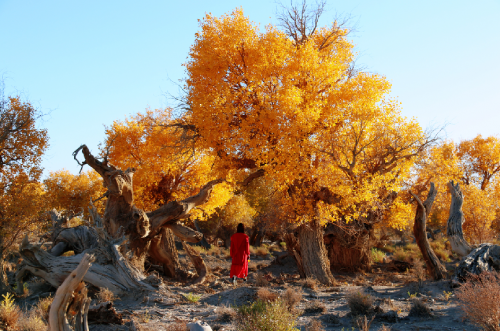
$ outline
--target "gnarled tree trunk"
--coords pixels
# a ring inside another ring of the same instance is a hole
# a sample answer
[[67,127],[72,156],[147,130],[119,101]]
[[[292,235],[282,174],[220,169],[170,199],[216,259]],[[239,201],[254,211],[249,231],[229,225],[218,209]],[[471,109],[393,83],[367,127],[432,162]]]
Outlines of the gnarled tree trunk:
[[300,248],[300,254],[302,259],[301,263],[306,277],[315,278],[324,285],[333,285],[333,277],[330,270],[330,265],[324,243],[323,234],[324,230],[320,225],[318,220],[316,219],[308,223],[301,225],[298,230],[298,241]]
[[449,217],[447,223],[447,235],[451,245],[452,251],[461,257],[463,257],[467,255],[471,252],[472,248],[469,244],[465,239],[463,235],[463,231],[462,226],[465,220],[462,209],[464,196],[457,182],[456,186],[451,180],[448,185],[452,200],[451,199],[450,212]]
[[163,266],[163,272],[167,277],[176,278],[178,275],[177,271],[181,268],[180,265],[177,250],[175,245],[174,236],[171,230],[167,228],[163,228],[159,235],[153,238],[151,244],[149,253],[150,257],[154,262]]
[[427,215],[429,215],[435,198],[437,194],[434,183],[431,183],[429,192],[426,200],[423,202],[415,195],[410,190],[410,193],[414,198],[417,203],[417,207],[416,212],[413,230],[416,241],[426,263],[428,272],[436,281],[446,277],[446,269],[440,262],[436,255],[430,246],[428,239],[427,240],[426,223]]

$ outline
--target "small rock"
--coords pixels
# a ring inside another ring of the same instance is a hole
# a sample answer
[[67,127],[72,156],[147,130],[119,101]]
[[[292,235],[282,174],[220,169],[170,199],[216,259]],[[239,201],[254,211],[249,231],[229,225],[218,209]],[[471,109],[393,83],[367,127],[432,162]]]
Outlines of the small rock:
[[189,331],[213,331],[211,327],[205,322],[196,322],[192,323],[188,323],[187,326],[189,329]]

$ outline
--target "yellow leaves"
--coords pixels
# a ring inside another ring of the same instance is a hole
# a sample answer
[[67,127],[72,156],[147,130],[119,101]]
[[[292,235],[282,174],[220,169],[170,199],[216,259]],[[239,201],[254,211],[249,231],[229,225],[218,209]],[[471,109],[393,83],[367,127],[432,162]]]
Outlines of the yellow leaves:
[[[88,217],[88,208],[90,205],[90,199],[95,201],[105,193],[105,189],[103,185],[102,178],[93,169],[75,176],[66,170],[59,170],[61,171],[51,172],[48,178],[44,180],[46,195],[47,210],[55,209],[59,211],[64,211],[70,213],[78,214],[83,213],[85,219]],[[103,199],[94,204],[102,215],[104,208]]]
[[465,219],[464,228],[465,235],[471,242],[478,243],[490,240],[492,223],[499,214],[497,187],[499,181],[498,174],[500,163],[500,141],[494,137],[483,138],[479,135],[473,139],[461,141],[458,144],[450,141],[446,141],[432,149],[427,157],[421,162],[423,166],[419,169],[417,186],[429,181],[435,182],[438,192],[434,206],[433,218],[444,227],[448,218],[448,212],[451,201],[448,191],[447,184],[450,180],[460,183],[464,196],[463,210]]

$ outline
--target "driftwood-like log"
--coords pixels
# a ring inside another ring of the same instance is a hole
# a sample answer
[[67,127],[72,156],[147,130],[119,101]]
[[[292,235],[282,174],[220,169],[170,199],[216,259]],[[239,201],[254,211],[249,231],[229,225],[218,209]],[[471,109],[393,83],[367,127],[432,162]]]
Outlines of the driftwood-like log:
[[500,271],[500,246],[491,244],[481,244],[480,246],[472,250],[467,256],[463,258],[456,270],[453,278],[453,282],[465,282],[470,275],[477,275],[486,271]]
[[431,183],[429,193],[428,191],[427,199],[423,202],[414,194],[410,190],[410,193],[417,203],[417,207],[416,212],[413,230],[416,241],[426,263],[428,272],[433,278],[435,280],[439,280],[446,277],[446,269],[439,260],[431,247],[427,238],[426,225],[427,216],[429,215],[437,193],[434,183]]
[[463,235],[463,231],[462,226],[465,220],[462,209],[464,197],[458,183],[455,185],[453,181],[450,181],[448,184],[449,191],[451,195],[451,202],[449,216],[447,223],[447,235],[451,245],[452,251],[461,257],[467,256],[471,252],[472,248],[469,244],[465,239]]
[[80,262],[75,270],[71,272],[58,289],[54,297],[49,313],[49,331],[72,330],[77,330],[88,331],[88,324],[87,315],[91,299],[86,297],[87,291],[82,280],[89,269],[93,260],[93,255],[84,254]]
[[[87,283],[91,284],[99,288],[107,288],[114,293],[118,295],[133,294],[138,292],[155,290],[154,288],[143,282],[145,278],[144,274],[129,263],[120,252],[120,241],[114,242],[103,241],[96,247],[83,252],[95,256],[95,263],[93,263],[85,274],[83,280]],[[55,287],[59,287],[67,277],[80,263],[85,255],[81,254],[66,257],[64,256],[55,256],[35,245],[30,245],[26,236],[20,248],[20,254],[23,258],[23,265],[15,276],[19,286],[22,288],[22,280],[28,272],[33,274],[42,278]]]

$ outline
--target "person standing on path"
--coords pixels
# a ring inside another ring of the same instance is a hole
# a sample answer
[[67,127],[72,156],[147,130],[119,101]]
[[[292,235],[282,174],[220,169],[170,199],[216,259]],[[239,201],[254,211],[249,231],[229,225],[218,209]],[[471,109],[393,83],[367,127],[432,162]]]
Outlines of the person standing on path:
[[230,273],[230,277],[232,280],[234,285],[236,285],[236,278],[242,278],[246,280],[248,275],[248,264],[250,256],[249,245],[249,238],[244,232],[244,223],[239,223],[237,227],[237,232],[233,235],[231,237],[230,255],[232,258],[232,263]]

